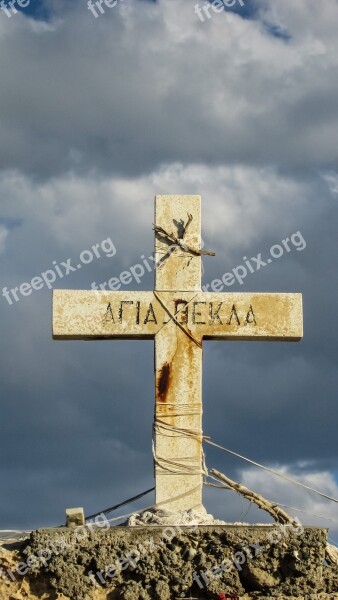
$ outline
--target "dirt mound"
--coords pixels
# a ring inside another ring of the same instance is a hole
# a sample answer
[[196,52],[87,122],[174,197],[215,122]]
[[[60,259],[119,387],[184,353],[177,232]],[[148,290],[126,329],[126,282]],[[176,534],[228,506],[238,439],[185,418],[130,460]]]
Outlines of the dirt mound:
[[89,528],[42,530],[33,532],[28,540],[0,548],[0,600],[175,600],[179,598],[208,598],[212,599],[233,594],[244,600],[338,600],[338,571],[325,564],[326,529],[306,528],[298,532],[286,527],[209,525],[196,527],[175,526],[117,527],[106,530]]

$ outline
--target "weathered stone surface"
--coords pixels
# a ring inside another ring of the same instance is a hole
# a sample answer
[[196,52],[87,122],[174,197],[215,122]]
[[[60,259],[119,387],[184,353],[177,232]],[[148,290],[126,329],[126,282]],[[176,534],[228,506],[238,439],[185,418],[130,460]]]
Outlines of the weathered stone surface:
[[116,292],[73,290],[53,290],[53,338],[61,339],[152,339],[169,326],[180,326],[200,342],[204,339],[274,341],[299,341],[303,335],[302,322],[302,295],[283,293],[232,293],[188,292],[184,291],[172,292],[130,292]]
[[[155,257],[156,265],[162,261],[161,266],[155,271],[156,291],[201,291],[202,264],[200,256],[185,252],[179,248],[173,249],[171,242],[160,236],[156,236],[155,245]],[[201,197],[197,195],[157,195],[155,205],[155,225],[180,238],[191,214],[192,219],[184,235],[184,242],[189,248],[201,250]],[[169,252],[170,259],[165,261]]]

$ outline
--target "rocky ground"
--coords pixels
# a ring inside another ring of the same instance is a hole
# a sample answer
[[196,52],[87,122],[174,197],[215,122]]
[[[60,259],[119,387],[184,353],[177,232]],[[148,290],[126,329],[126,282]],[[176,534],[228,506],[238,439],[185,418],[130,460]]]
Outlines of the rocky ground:
[[0,546],[0,600],[172,600],[179,598],[218,598],[223,593],[225,598],[231,593],[244,600],[338,600],[338,572],[324,563],[327,530],[306,528],[302,532],[275,526],[267,527],[204,526],[198,527],[117,527],[107,530],[80,528],[77,532],[66,528],[36,531],[26,541]]

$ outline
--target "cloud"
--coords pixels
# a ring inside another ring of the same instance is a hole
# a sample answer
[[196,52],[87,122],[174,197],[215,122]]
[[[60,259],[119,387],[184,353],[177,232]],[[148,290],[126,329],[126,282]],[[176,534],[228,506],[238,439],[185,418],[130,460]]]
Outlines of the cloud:
[[[6,218],[21,219],[21,226],[12,230],[3,258],[9,287],[21,284],[70,256],[74,264],[81,251],[110,236],[117,248],[117,256],[95,260],[86,268],[56,282],[56,286],[89,289],[92,281],[102,282],[128,268],[153,249],[153,194],[173,191],[202,193],[204,237],[209,247],[217,250],[217,258],[205,260],[205,281],[221,274],[242,260],[244,253],[254,256],[299,229],[303,230],[308,246],[302,253],[295,252],[280,259],[283,271],[282,289],[299,289],[299,275],[303,278],[302,287],[314,294],[312,276],[317,263],[319,270],[328,253],[324,238],[312,256],[310,247],[316,242],[317,230],[310,210],[322,181],[319,177],[310,184],[278,173],[270,168],[256,172],[251,168],[188,166],[175,164],[131,181],[125,177],[94,178],[70,174],[45,182],[35,182],[20,173],[5,174],[0,181],[0,194],[4,198],[3,213]],[[56,519],[60,503],[84,501],[89,510],[114,503],[106,473],[110,472],[119,483],[119,499],[135,491],[124,474],[129,468],[129,453],[140,453],[139,488],[151,486],[151,430],[153,403],[152,343],[142,342],[52,342],[50,327],[51,294],[45,289],[10,306],[1,296],[1,307],[6,315],[6,349],[1,366],[3,386],[3,443],[11,448],[11,461],[5,465],[10,482],[25,464],[27,479],[20,477],[22,490],[40,475],[48,487],[43,496],[50,509],[50,519]],[[204,376],[204,428],[218,442],[227,439],[231,447],[261,460],[282,459],[292,462],[298,457],[321,460],[328,465],[335,451],[335,363],[325,359],[329,343],[331,357],[335,355],[336,337],[333,330],[332,338],[303,345],[273,345],[270,350],[266,344],[232,344],[230,353],[228,344],[205,342]],[[240,290],[280,290],[280,268],[277,263],[263,274],[257,272]],[[97,494],[86,492],[87,475],[81,471],[84,451],[89,453]],[[51,504],[55,486],[50,480],[50,468],[60,474],[60,492]],[[11,425],[14,421],[21,434],[20,446],[13,449]],[[4,507],[6,519],[16,523],[15,507]],[[153,289],[153,273],[142,280],[142,289]],[[327,399],[317,406],[318,380]],[[317,213],[325,224],[327,206],[326,202]],[[13,482],[8,489],[8,502],[18,485]],[[273,434],[277,423],[281,434],[277,439]],[[38,515],[32,510],[33,523],[38,524]],[[328,302],[326,309],[334,314],[334,307]],[[71,473],[76,478],[68,490]],[[326,429],[326,445],[320,440]],[[117,453],[117,445],[126,449]]]
[[338,194],[338,174],[334,172],[327,172],[322,175],[324,180],[328,185],[329,189],[333,196]]
[[[249,20],[230,12],[214,15],[207,23],[201,23],[194,13],[194,1],[163,0],[156,3],[138,2],[120,3],[95,20],[83,2],[75,2],[68,9],[62,2],[54,21],[39,24],[18,14],[8,30],[8,18],[0,14],[0,68],[4,77],[1,101],[0,129],[3,149],[0,158],[3,168],[18,168],[43,179],[73,169],[83,174],[90,169],[103,173],[119,173],[132,177],[157,169],[164,163],[249,164],[257,168],[268,165],[301,170],[335,164],[337,160],[337,123],[336,94],[337,43],[332,26],[337,9],[335,0],[327,0],[325,8],[311,7],[303,2],[296,6],[290,2],[276,4],[277,21],[291,31],[292,39],[288,43],[267,34],[260,19]],[[261,19],[265,18],[270,9],[261,7]],[[7,56],[11,56],[11,69],[7,68]]]
[[[233,479],[272,502],[282,506],[289,515],[297,517],[304,526],[316,526],[330,529],[329,538],[331,543],[338,545],[338,521],[336,504],[296,485],[256,467],[240,468],[233,475]],[[251,523],[262,523],[273,522],[272,517],[234,492],[223,490],[216,490],[208,488],[207,496],[214,514],[231,521]],[[328,496],[338,499],[338,487],[337,480],[331,472],[315,470],[311,464],[300,463],[292,465],[270,465],[270,467],[287,477],[295,480],[304,485],[317,490]]]
[[[269,500],[286,505],[285,510],[290,514],[298,517],[303,524],[332,528],[332,535],[337,538],[338,534],[337,506],[334,502],[324,499],[312,492],[303,489],[258,469],[246,469],[241,472],[241,480],[248,487],[261,493]],[[338,499],[338,484],[332,472],[312,470],[310,466],[299,464],[292,468],[285,465],[278,468],[279,472],[288,477],[294,479],[307,486],[317,490],[328,496]]]
[[[48,2],[49,21],[36,21],[21,14],[9,19],[0,11],[0,65],[2,88],[0,103],[0,218],[1,287],[14,288],[69,258],[76,263],[80,253],[110,236],[117,248],[116,257],[103,257],[56,283],[58,287],[89,289],[93,281],[104,282],[153,252],[153,201],[155,194],[202,194],[203,203],[203,240],[217,257],[204,259],[204,284],[242,263],[244,256],[267,255],[271,246],[300,230],[307,244],[303,252],[292,251],[234,286],[233,291],[299,291],[304,293],[305,338],[300,344],[204,343],[204,430],[216,440],[261,462],[284,465],[284,469],[335,493],[337,401],[337,206],[335,202],[337,161],[337,3],[329,0],[321,7],[311,0],[255,1],[252,14],[225,12],[201,24],[194,12],[195,0],[125,1],[94,20],[84,1],[64,2]],[[84,504],[87,512],[95,512],[152,485],[151,430],[154,395],[152,342],[54,342],[51,338],[51,293],[46,288],[10,305],[0,294],[2,321],[1,400],[2,404],[0,470],[5,493],[2,499],[1,521],[4,527],[58,523],[66,506]],[[265,486],[270,495],[319,513],[325,506],[269,483],[252,470],[239,473],[248,484]],[[238,520],[241,514],[237,497],[226,514]],[[153,289],[153,273],[144,276],[139,289]],[[219,509],[214,490],[206,495],[208,506]],[[238,474],[238,463],[229,459],[226,472]],[[299,474],[299,460],[314,466]],[[221,460],[209,449],[210,465]],[[28,495],[32,500],[29,510],[23,501]]]
[[0,254],[4,252],[5,248],[6,241],[8,234],[8,230],[2,225],[0,225]]

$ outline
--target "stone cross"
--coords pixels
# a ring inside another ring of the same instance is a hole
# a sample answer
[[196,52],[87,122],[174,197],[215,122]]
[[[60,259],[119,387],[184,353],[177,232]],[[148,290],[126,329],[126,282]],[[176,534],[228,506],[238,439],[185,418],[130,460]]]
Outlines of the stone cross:
[[299,341],[302,336],[302,294],[238,293],[222,293],[204,292],[201,288],[201,255],[209,253],[201,251],[201,197],[197,196],[162,195],[155,198],[155,250],[156,280],[155,291],[125,291],[111,292],[54,290],[53,305],[53,338],[58,339],[155,339],[155,397],[154,450],[156,494],[155,500],[157,507],[172,511],[195,509],[202,510],[203,462],[202,439],[202,343],[204,339],[277,341]]

